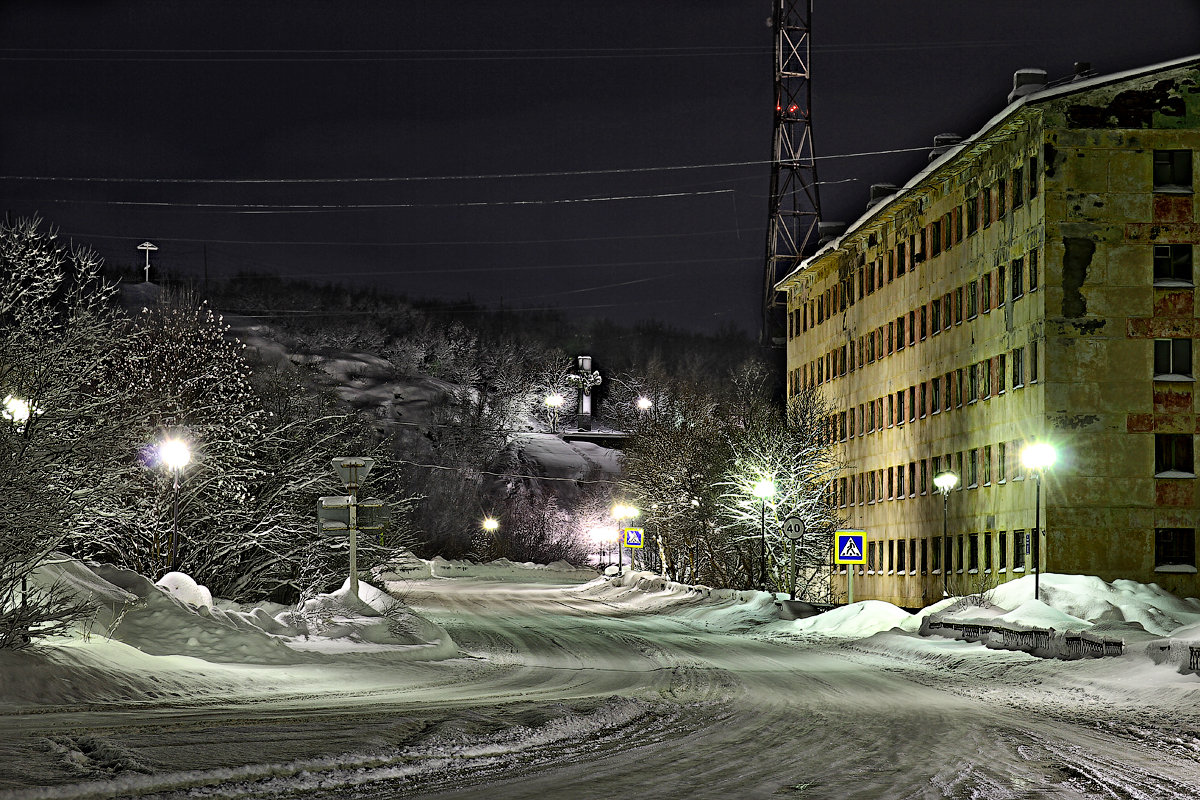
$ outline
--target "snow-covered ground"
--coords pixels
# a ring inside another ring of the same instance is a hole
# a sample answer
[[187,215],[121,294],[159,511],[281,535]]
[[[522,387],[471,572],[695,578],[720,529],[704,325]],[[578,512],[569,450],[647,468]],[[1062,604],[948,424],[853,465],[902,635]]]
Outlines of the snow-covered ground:
[[[40,576],[70,582],[106,608],[89,630],[29,651],[0,653],[0,798],[169,797],[481,797],[598,798],[634,793],[661,798],[1124,797],[1200,797],[1200,679],[1175,663],[1155,663],[1163,642],[1200,640],[1200,603],[1171,597],[1152,586],[1077,576],[1041,575],[1043,600],[1034,602],[1030,578],[1003,585],[981,606],[945,601],[916,615],[872,600],[802,620],[780,621],[773,595],[677,585],[645,572],[604,579],[565,565],[477,564],[409,559],[360,583],[357,598],[345,586],[298,609],[273,606],[246,608],[211,598],[186,575],[171,574],[155,585],[132,573],[62,561]],[[1125,656],[1061,661],[917,632],[930,614],[941,620],[1093,632],[1126,641]]]

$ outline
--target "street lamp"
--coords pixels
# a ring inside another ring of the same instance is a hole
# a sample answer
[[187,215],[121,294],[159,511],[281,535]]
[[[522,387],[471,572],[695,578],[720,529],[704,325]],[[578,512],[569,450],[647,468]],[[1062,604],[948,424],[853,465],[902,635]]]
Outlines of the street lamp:
[[[618,521],[618,528],[623,528],[622,520],[633,519],[640,515],[640,510],[635,507],[622,504],[617,504],[612,507],[611,513],[612,517]],[[618,540],[617,544],[619,573],[623,567],[623,548],[624,542],[620,540],[620,533],[618,533]],[[631,551],[631,570],[633,566],[633,555]]]
[[639,411],[644,413],[650,411],[653,407],[653,402],[648,398],[640,395],[636,401],[636,406]]
[[1032,471],[1036,486],[1035,495],[1035,525],[1032,544],[1032,557],[1034,569],[1034,598],[1039,600],[1040,558],[1040,540],[1041,536],[1040,513],[1040,493],[1042,478],[1045,471],[1056,463],[1057,453],[1053,446],[1044,442],[1037,442],[1027,446],[1021,451],[1020,458],[1024,467]]
[[14,395],[7,395],[3,400],[2,406],[0,406],[0,417],[12,422],[19,430],[23,430],[31,417],[42,413],[42,409],[35,404]]
[[173,509],[172,532],[169,548],[170,558],[169,562],[172,571],[177,568],[178,548],[178,506],[179,476],[180,472],[191,460],[190,450],[186,442],[179,439],[171,438],[163,441],[159,447],[159,460],[173,472]]
[[769,479],[763,479],[756,482],[753,488],[753,495],[761,500],[760,533],[760,585],[763,591],[766,591],[767,581],[765,535],[765,509],[767,500],[775,494],[775,483]]
[[[946,544],[948,540],[948,497],[959,482],[959,478],[957,474],[949,470],[945,470],[935,475],[933,481],[937,491],[943,495],[943,524],[942,555],[944,556],[948,551]],[[948,581],[949,565],[943,557],[942,571],[943,575],[943,597],[948,597]]]
[[490,533],[494,533],[499,527],[499,522],[495,519],[491,517],[483,519],[482,528]]
[[564,396],[556,392],[545,397],[544,402],[545,406],[550,410],[552,425],[552,433],[557,433],[557,425],[560,409],[564,402]]

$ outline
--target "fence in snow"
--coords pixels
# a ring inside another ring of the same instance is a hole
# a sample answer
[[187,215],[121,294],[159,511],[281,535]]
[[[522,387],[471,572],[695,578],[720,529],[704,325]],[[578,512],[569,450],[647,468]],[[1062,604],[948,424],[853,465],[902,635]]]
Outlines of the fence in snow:
[[1005,626],[966,622],[953,622],[927,617],[922,622],[920,633],[925,636],[933,635],[948,636],[974,642],[979,642],[992,649],[1021,650],[1037,656],[1068,659],[1120,656],[1124,653],[1124,640],[1103,638],[1084,632],[1058,632],[1053,629],[1018,629]]

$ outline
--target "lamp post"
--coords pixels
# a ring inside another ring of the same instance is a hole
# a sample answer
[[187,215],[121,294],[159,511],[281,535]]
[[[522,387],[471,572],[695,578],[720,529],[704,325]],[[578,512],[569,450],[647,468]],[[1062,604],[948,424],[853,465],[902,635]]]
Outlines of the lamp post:
[[[620,531],[623,527],[623,520],[633,519],[640,515],[640,510],[635,507],[622,504],[613,505],[611,512],[612,517],[617,520],[619,529],[617,546],[619,574],[623,568],[623,542]],[[631,570],[633,566],[633,554],[631,550]]]
[[1024,467],[1032,471],[1036,486],[1035,493],[1035,526],[1032,536],[1032,557],[1034,569],[1034,599],[1040,599],[1039,583],[1040,577],[1040,540],[1041,536],[1040,515],[1040,491],[1043,473],[1055,463],[1057,454],[1053,446],[1044,442],[1038,442],[1026,446],[1021,452],[1021,461]]
[[[948,495],[957,485],[959,481],[958,475],[950,470],[946,470],[938,473],[934,478],[934,484],[938,491],[943,497],[943,522],[942,555],[944,556],[947,551],[946,543],[948,539]],[[942,570],[943,578],[943,597],[948,597],[948,582],[949,564],[945,563],[943,558]]]
[[753,490],[753,495],[761,500],[760,530],[760,587],[765,592],[767,585],[767,580],[765,534],[765,509],[767,500],[775,494],[775,486],[773,481],[769,479],[762,479],[755,483]]
[[557,433],[557,426],[560,410],[564,402],[564,396],[556,392],[545,397],[544,402],[545,406],[550,410],[552,426],[552,433]]
[[173,503],[172,532],[169,547],[169,563],[171,571],[178,567],[178,506],[179,476],[180,472],[191,460],[190,450],[186,442],[179,439],[171,438],[163,441],[159,447],[159,459],[173,472]]
[[[34,403],[13,395],[7,395],[0,406],[0,417],[11,422],[18,431],[24,431],[31,417],[42,413],[42,409]],[[21,604],[23,608],[27,603],[27,574],[23,572],[21,578]]]

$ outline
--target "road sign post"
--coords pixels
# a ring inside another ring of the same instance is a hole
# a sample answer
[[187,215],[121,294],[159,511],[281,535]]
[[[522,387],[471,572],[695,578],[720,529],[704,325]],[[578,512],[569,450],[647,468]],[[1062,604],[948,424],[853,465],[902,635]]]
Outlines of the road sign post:
[[359,502],[357,496],[358,490],[373,466],[375,460],[365,457],[342,457],[332,459],[333,466],[349,492],[349,496],[338,496],[322,497],[318,502],[318,523],[321,531],[347,531],[349,535],[349,589],[354,596],[358,596],[357,561],[357,534],[359,530],[383,530],[386,508],[381,501],[371,498]]
[[790,542],[789,570],[790,576],[790,599],[794,601],[796,597],[796,569],[795,556],[796,542],[805,535],[805,525],[801,517],[793,515],[785,519],[782,530]]
[[[835,534],[835,563],[839,565],[861,565],[866,563],[865,554],[865,530],[837,530]],[[847,570],[847,604],[853,604],[853,567],[849,566]]]
[[622,529],[622,533],[620,546],[630,548],[630,561],[631,571],[635,569],[634,554],[634,548],[644,548],[644,528],[638,528],[628,527]]

